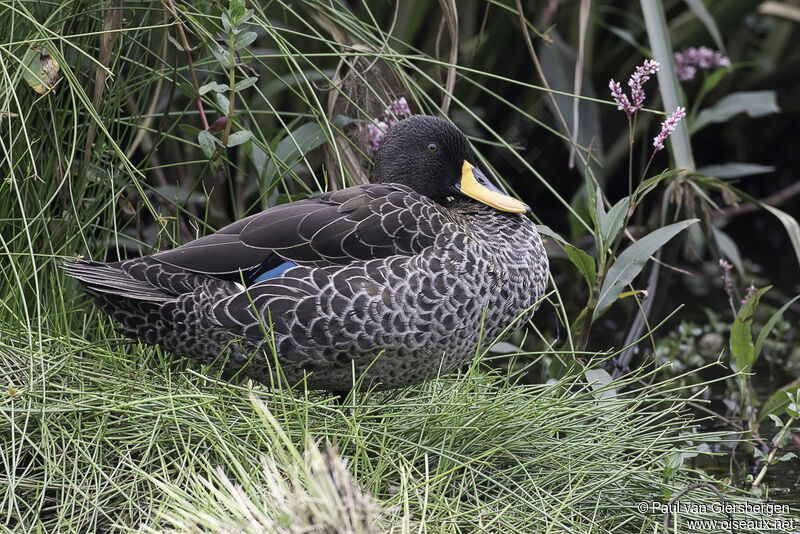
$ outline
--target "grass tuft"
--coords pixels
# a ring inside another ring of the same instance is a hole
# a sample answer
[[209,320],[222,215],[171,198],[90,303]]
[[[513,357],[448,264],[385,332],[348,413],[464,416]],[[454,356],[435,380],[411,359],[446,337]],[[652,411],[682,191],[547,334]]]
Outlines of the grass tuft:
[[[151,532],[171,529],[180,532],[220,531],[269,532],[326,532],[320,525],[338,525],[339,531],[470,531],[535,532],[551,530],[577,532],[637,532],[650,530],[663,519],[660,514],[638,512],[638,503],[662,502],[693,481],[716,481],[683,466],[666,476],[676,454],[698,454],[698,443],[712,444],[727,436],[699,430],[684,408],[690,393],[671,382],[641,385],[648,376],[632,377],[594,389],[580,376],[528,387],[474,365],[467,373],[396,391],[358,394],[342,405],[329,395],[315,392],[278,392],[250,383],[240,386],[219,382],[191,369],[185,370],[150,348],[111,341],[93,346],[78,339],[46,338],[47,351],[32,353],[14,346],[22,340],[7,336],[0,347],[9,387],[0,404],[1,482],[8,489],[0,500],[3,522],[16,532],[106,531]],[[716,496],[696,491],[682,499],[709,505]]]

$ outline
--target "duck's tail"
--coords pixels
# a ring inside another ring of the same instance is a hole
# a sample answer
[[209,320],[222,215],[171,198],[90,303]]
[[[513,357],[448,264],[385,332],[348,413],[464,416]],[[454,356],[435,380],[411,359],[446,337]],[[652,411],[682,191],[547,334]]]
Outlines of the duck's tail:
[[139,301],[152,302],[166,302],[174,299],[176,295],[168,292],[158,286],[153,284],[146,278],[138,278],[131,275],[125,267],[126,262],[107,263],[92,261],[79,260],[66,262],[63,266],[68,275],[82,282],[91,293],[120,297]]
[[190,339],[202,338],[202,333],[209,325],[205,324],[211,316],[207,308],[218,298],[228,296],[236,291],[236,284],[204,275],[190,272],[144,257],[119,262],[107,263],[88,261],[73,261],[64,264],[64,268],[70,276],[82,282],[100,309],[122,325],[122,333],[150,344],[159,345],[166,349],[180,352]]

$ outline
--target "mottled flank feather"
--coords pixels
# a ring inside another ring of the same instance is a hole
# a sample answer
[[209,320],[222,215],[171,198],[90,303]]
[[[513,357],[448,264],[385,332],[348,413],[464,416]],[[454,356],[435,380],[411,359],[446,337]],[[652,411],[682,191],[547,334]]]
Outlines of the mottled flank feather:
[[[521,214],[504,213],[467,198],[434,199],[400,183],[381,183],[350,188],[273,208],[234,223],[215,233],[177,248],[149,256],[112,263],[78,261],[66,264],[68,273],[85,284],[103,310],[121,324],[127,335],[220,368],[229,374],[240,372],[269,385],[285,379],[291,386],[305,380],[310,388],[346,392],[362,374],[365,385],[383,388],[403,386],[453,370],[471,359],[479,345],[491,342],[515,319],[529,319],[546,290],[548,261],[532,220]],[[453,165],[473,156],[459,147]],[[275,276],[261,279],[270,270]]]

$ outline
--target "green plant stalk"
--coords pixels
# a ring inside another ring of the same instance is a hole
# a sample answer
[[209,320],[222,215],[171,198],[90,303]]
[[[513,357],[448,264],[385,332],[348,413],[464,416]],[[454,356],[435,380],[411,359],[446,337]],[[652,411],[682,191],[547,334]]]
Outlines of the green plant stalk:
[[629,204],[625,219],[611,247],[604,243],[599,248],[599,260],[598,273],[590,294],[586,309],[587,314],[581,326],[581,333],[576,350],[585,350],[587,345],[592,323],[592,317],[599,300],[599,295],[606,277],[610,265],[609,258],[614,258],[621,244],[622,239],[626,232],[627,226],[635,208],[635,199],[633,198],[632,179],[633,148],[634,142],[635,115],[634,119],[628,118],[629,136],[628,181],[629,189],[628,194]]
[[757,408],[754,401],[757,397],[753,388],[751,375],[748,374],[741,377],[740,385],[742,389],[740,395],[741,399],[740,412],[742,419],[743,427],[749,430],[749,436],[754,437],[758,436]]
[[[662,2],[650,0],[640,0],[641,5],[653,57],[660,65],[657,75],[665,112],[672,113],[679,106],[683,105],[682,91],[674,68],[673,55],[669,31]],[[695,167],[688,130],[688,126],[684,120],[670,136],[670,140],[675,167],[690,172],[694,171]]]
[[754,487],[758,487],[763,480],[769,467],[773,460],[785,435],[789,430],[791,424],[795,421],[795,417],[790,417],[781,429],[780,433],[775,439],[773,447],[768,455],[762,468],[752,485]]
[[633,197],[632,178],[633,152],[634,141],[635,121],[635,114],[633,120],[628,116],[629,138],[629,146],[628,169],[628,190],[629,202],[632,208]]
[[229,107],[227,111],[228,120],[226,122],[222,142],[223,147],[227,147],[232,124],[232,119],[234,111],[236,89],[235,84],[235,37],[232,32],[230,39],[230,48],[229,79],[230,92]]
[[[635,208],[634,200],[631,192],[629,195],[629,205],[624,222],[618,232],[613,244],[610,248],[604,243],[602,247],[599,251],[600,256],[599,260],[598,273],[586,307],[587,314],[581,327],[581,335],[577,346],[577,350],[585,350],[588,343],[588,339],[591,328],[593,314],[599,301],[599,296],[609,269],[612,265],[608,258],[615,258],[622,241],[626,229]],[[633,129],[630,129],[632,137]]]
[[601,290],[608,270],[608,265],[605,244],[600,251],[600,260],[598,268],[598,273],[591,291],[586,308],[586,314],[581,325],[580,337],[575,350],[582,351],[586,349],[591,328],[594,311],[599,301],[599,295]]
[[168,0],[168,6],[177,23],[177,26],[182,46],[186,55],[190,73],[194,89],[197,94],[195,99],[199,114],[205,130],[208,130],[209,126],[202,102],[202,98],[199,94],[199,84],[192,60],[190,47],[184,31],[182,22],[178,16],[177,11],[172,0]]

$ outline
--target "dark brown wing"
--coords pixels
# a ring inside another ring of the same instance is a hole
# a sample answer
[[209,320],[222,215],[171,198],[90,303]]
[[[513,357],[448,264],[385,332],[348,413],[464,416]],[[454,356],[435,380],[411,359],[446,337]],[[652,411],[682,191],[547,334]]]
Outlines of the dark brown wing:
[[429,199],[400,184],[369,184],[328,193],[300,201],[274,207],[231,224],[215,233],[174,249],[152,255],[153,259],[183,269],[222,277],[272,268],[286,261],[315,266],[340,265],[359,260],[366,260],[400,254],[414,254],[431,245],[445,222],[445,210]]

